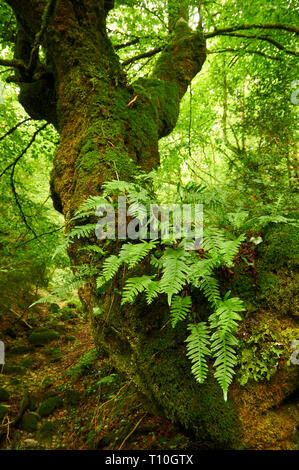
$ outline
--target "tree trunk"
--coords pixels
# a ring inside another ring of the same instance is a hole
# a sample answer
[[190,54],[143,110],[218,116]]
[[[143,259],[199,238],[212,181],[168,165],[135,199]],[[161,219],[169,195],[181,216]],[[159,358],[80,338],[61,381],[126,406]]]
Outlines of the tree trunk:
[[[32,117],[51,121],[59,131],[61,138],[55,157],[51,181],[51,190],[55,208],[64,214],[68,230],[73,213],[88,196],[101,194],[101,184],[112,179],[129,180],[139,167],[146,172],[159,165],[158,140],[171,132],[177,121],[180,101],[192,79],[200,70],[205,60],[205,42],[200,32],[193,33],[183,20],[176,25],[172,41],[161,55],[151,76],[129,85],[115,52],[107,36],[105,20],[111,2],[100,0],[62,0],[57,2],[33,0],[8,0],[16,14],[19,30],[15,57],[28,63],[32,48],[45,18],[44,12],[47,7],[46,24],[41,40],[47,54],[47,65],[42,65],[36,57],[30,70],[19,72],[21,84],[20,101]],[[240,416],[234,404],[240,400],[237,390],[235,400],[223,401],[221,389],[211,374],[206,384],[199,386],[191,375],[189,362],[184,354],[185,326],[174,329],[167,323],[169,318],[168,306],[160,300],[148,307],[140,300],[130,307],[120,305],[120,298],[114,293],[115,285],[98,297],[94,279],[81,291],[81,297],[91,322],[95,343],[99,350],[108,354],[116,369],[131,379],[150,408],[192,433],[202,447],[233,448],[243,445]],[[77,266],[87,260],[79,249],[82,245],[79,241],[71,245],[69,253],[72,266]],[[104,314],[94,318],[93,308],[99,305],[103,307]],[[276,401],[273,397],[268,408]]]

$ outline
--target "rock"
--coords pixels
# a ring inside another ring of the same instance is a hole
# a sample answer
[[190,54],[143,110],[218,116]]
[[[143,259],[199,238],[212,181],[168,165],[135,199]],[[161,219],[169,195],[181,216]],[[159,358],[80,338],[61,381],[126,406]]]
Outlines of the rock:
[[51,313],[58,313],[60,309],[59,305],[56,303],[52,303],[51,302],[50,307],[49,309]]
[[39,431],[38,436],[41,440],[50,440],[52,437],[54,426],[54,424],[50,421],[46,421],[46,422],[42,424]]
[[60,336],[60,334],[56,331],[52,329],[44,328],[38,328],[33,331],[28,338],[30,342],[36,346],[44,346],[44,345],[49,343],[52,341],[57,340]]
[[39,441],[37,441],[33,439],[25,439],[23,442],[24,445],[26,449],[30,450],[31,449],[35,449],[39,448],[40,449],[42,448],[38,442]]
[[15,345],[10,348],[9,353],[13,355],[21,354],[25,354],[31,351],[32,349],[32,345],[31,347],[25,343],[21,342],[20,343]]
[[62,358],[63,356],[60,348],[54,348],[47,351],[46,354],[49,359],[51,363],[59,362]]
[[55,379],[49,376],[48,376],[44,378],[41,385],[43,389],[46,389],[50,387],[54,384],[55,380]]
[[23,415],[21,423],[21,428],[25,431],[30,432],[34,432],[37,430],[38,426],[39,419],[40,419],[38,414],[33,412],[28,412]]
[[23,359],[22,359],[21,363],[24,367],[29,368],[34,364],[34,363],[33,359],[32,359],[28,357]]
[[0,387],[0,402],[8,402],[9,400],[10,395],[8,391],[3,387]]
[[9,327],[5,330],[5,334],[10,337],[14,339],[17,337],[17,333],[15,329],[11,327]]
[[68,388],[66,392],[66,403],[74,406],[78,404],[80,402],[81,398],[81,397],[80,393],[76,390],[72,388]]
[[8,407],[5,406],[0,404],[0,423],[2,422],[4,418],[9,412],[9,411]]
[[9,375],[11,374],[16,375],[22,375],[26,373],[26,368],[21,365],[17,363],[11,362],[6,362],[3,369],[3,373]]
[[62,404],[62,399],[58,396],[54,397],[51,397],[46,400],[40,404],[39,409],[39,415],[43,417],[48,416],[56,409],[60,407]]

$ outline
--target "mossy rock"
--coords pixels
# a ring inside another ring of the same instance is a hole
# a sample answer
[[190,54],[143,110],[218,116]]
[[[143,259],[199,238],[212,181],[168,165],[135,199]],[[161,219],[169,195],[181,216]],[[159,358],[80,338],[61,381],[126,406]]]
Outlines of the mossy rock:
[[62,321],[68,321],[74,319],[76,315],[73,309],[64,307],[66,308],[61,309],[60,312],[60,317]]
[[26,368],[23,366],[17,363],[11,362],[6,362],[3,369],[3,373],[9,375],[22,375],[26,373]]
[[44,378],[41,385],[43,389],[46,389],[50,387],[54,384],[55,380],[53,377],[48,376]]
[[22,418],[21,425],[22,430],[29,432],[33,432],[37,431],[38,427],[39,420],[40,418],[38,414],[33,412],[28,412],[24,414]]
[[6,415],[8,415],[9,411],[9,409],[5,406],[0,404],[0,423],[1,423]]
[[28,338],[30,342],[36,346],[43,346],[53,341],[58,339],[60,337],[60,333],[52,329],[42,328],[38,328],[32,332]]
[[17,332],[14,328],[10,327],[9,327],[5,330],[5,334],[13,339],[15,339],[17,336]]
[[56,303],[52,303],[51,302],[50,307],[49,309],[51,313],[55,313],[54,314],[59,312],[60,308],[58,304]]
[[24,367],[28,368],[32,367],[33,363],[34,365],[34,360],[28,357],[27,358],[23,358],[21,362],[21,363]]
[[53,348],[46,351],[46,355],[51,363],[59,362],[63,357],[63,356],[62,352],[60,348]]
[[55,396],[49,398],[40,404],[38,412],[40,416],[44,417],[48,416],[54,411],[62,405],[62,399],[58,396],[53,397]]
[[46,421],[46,422],[42,424],[39,430],[38,434],[38,438],[42,440],[51,440],[53,434],[54,428],[54,424],[50,421]]
[[32,345],[31,348],[28,344],[24,343],[20,343],[11,347],[9,351],[10,354],[13,355],[25,354],[31,351],[32,349]]
[[0,402],[7,402],[9,401],[10,395],[8,391],[3,387],[0,387]]
[[65,399],[67,404],[73,405],[73,406],[77,405],[80,402],[81,398],[81,394],[76,390],[72,388],[68,388],[66,392],[66,397]]

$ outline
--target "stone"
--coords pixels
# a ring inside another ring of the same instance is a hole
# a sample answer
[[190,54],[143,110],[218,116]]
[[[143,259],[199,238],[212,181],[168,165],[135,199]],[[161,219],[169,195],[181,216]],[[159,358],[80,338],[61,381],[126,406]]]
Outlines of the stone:
[[40,404],[39,409],[38,411],[39,415],[43,417],[48,416],[54,411],[62,405],[62,399],[58,396],[54,396],[56,397],[51,397],[46,400]]
[[8,391],[3,387],[0,387],[0,402],[7,402],[9,401],[10,395]]
[[30,342],[36,346],[43,346],[53,341],[58,339],[61,335],[56,331],[52,329],[44,328],[38,328],[33,331],[28,338]]

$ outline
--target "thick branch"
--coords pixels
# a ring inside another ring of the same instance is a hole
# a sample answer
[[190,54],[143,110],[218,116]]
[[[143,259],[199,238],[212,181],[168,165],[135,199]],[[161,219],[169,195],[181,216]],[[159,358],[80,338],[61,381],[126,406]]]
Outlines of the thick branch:
[[146,52],[138,54],[122,62],[122,66],[126,66],[134,62],[144,58],[149,58],[159,53],[164,49],[162,48],[164,47],[160,46]]
[[286,48],[281,44],[277,41],[267,36],[261,35],[248,35],[240,33],[225,33],[224,36],[242,38],[251,39],[255,39],[265,41],[273,45],[280,50],[286,53],[291,55],[298,56],[298,52],[290,50]]
[[0,57],[0,66],[11,67],[19,69],[23,71],[25,71],[27,70],[27,66],[26,65],[23,61],[14,59],[13,60],[5,59],[1,59]]
[[270,24],[247,24],[236,26],[221,29],[217,29],[209,33],[205,33],[204,35],[206,39],[232,32],[236,31],[245,30],[257,29],[282,30],[294,33],[298,35],[299,33],[299,28],[295,26],[289,25],[278,24],[272,23],[268,23]]

